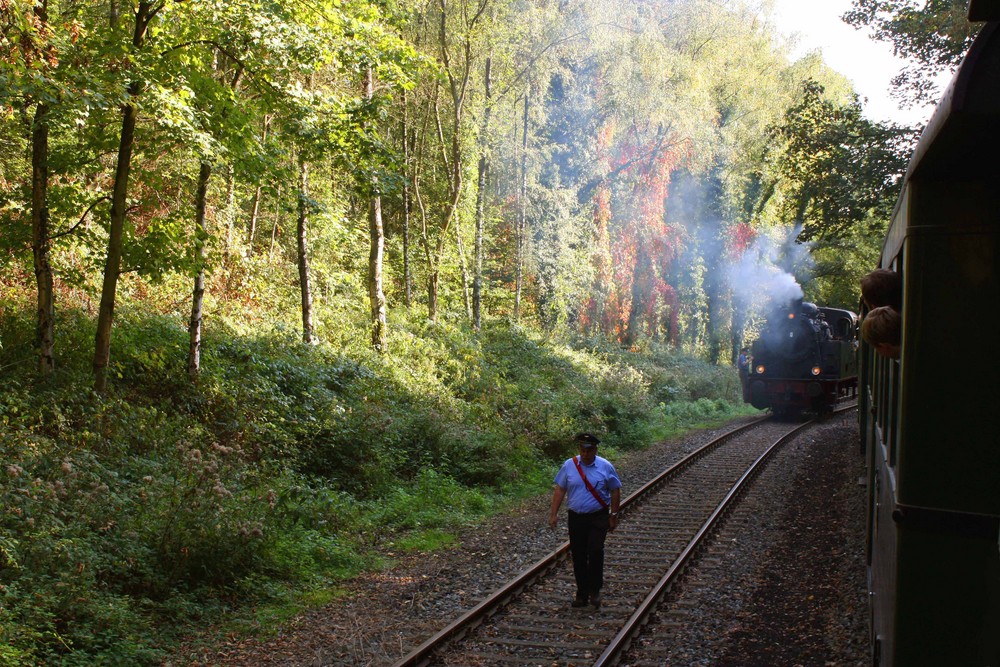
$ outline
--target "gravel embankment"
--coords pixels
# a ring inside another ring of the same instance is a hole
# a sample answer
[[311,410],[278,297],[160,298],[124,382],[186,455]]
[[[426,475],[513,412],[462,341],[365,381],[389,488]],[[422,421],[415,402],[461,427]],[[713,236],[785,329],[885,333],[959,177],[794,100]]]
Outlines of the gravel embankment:
[[870,664],[864,553],[865,489],[855,413],[833,419],[797,438],[776,455],[721,530],[713,545],[685,577],[672,603],[662,606],[637,645],[655,648],[652,656],[636,651],[624,665],[716,666],[721,667],[859,667]]
[[[857,482],[863,475],[854,413],[830,420],[782,452],[757,481],[749,506],[733,516],[726,531],[742,523],[753,528],[711,552],[713,567],[721,566],[725,584],[706,593],[703,587],[685,584],[681,591],[691,596],[682,603],[697,615],[689,629],[670,635],[671,646],[677,648],[668,665],[795,666],[864,665],[867,648],[864,554],[864,486]],[[389,665],[504,583],[566,540],[564,530],[550,531],[546,524],[549,496],[535,498],[462,534],[458,547],[431,554],[386,554],[397,559],[392,569],[359,577],[345,585],[345,594],[329,605],[310,611],[260,638],[236,638],[174,658],[164,667],[301,667],[383,667]],[[660,444],[616,462],[627,495],[653,476],[727,427]]]

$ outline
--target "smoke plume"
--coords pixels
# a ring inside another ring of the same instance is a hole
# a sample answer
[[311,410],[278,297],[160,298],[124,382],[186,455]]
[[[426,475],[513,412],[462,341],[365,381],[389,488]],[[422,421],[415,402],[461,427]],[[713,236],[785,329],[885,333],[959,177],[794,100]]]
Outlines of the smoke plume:
[[803,297],[803,291],[793,272],[803,275],[812,268],[808,245],[794,242],[801,228],[780,230],[773,236],[761,235],[743,255],[727,267],[727,279],[735,299],[741,302],[750,314],[762,314],[774,306],[782,305]]

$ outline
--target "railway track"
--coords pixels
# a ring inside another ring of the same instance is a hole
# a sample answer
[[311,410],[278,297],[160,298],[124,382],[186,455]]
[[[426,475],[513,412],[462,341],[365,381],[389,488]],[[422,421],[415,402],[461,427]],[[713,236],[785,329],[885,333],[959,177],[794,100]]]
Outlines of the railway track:
[[616,664],[670,589],[771,454],[812,422],[798,425],[761,420],[727,432],[686,457],[625,499],[622,504],[623,518],[617,530],[609,534],[606,547],[604,600],[601,609],[569,607],[576,589],[565,543],[399,661],[393,667],[436,665],[600,666]]

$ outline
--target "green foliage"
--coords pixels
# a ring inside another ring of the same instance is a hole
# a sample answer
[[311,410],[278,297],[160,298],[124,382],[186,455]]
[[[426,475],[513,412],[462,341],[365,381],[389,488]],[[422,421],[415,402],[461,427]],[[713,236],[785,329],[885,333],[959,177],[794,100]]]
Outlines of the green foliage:
[[786,112],[783,122],[774,128],[775,143],[771,150],[776,169],[776,177],[786,194],[781,207],[784,219],[793,220],[802,225],[800,241],[842,239],[860,225],[887,219],[891,212],[914,139],[913,131],[888,124],[876,123],[863,118],[858,98],[847,104],[839,104],[826,96],[824,87],[813,79],[803,82],[803,98]]
[[858,286],[862,277],[878,264],[881,244],[887,226],[883,220],[874,219],[852,228],[843,239],[826,240],[815,245],[812,252],[817,280],[811,281],[804,286],[805,298],[815,303],[857,311],[859,302]]
[[669,438],[693,429],[717,426],[740,416],[756,415],[760,412],[746,404],[736,404],[720,399],[701,398],[693,402],[681,402],[669,404],[659,404],[660,420],[655,430],[656,438]]
[[304,346],[282,326],[247,337],[219,327],[205,341],[206,370],[197,388],[183,379],[184,335],[175,318],[125,308],[117,324],[121,350],[114,363],[119,391],[100,398],[90,392],[87,362],[92,330],[82,313],[66,312],[64,321],[81,323],[65,341],[59,373],[43,383],[15,360],[31,338],[30,310],[7,307],[0,331],[0,365],[11,369],[0,382],[0,456],[5,461],[0,488],[0,658],[10,665],[158,664],[177,635],[215,618],[231,601],[256,602],[278,614],[289,604],[303,604],[305,590],[320,592],[331,583],[380,564],[383,551],[439,548],[450,544],[457,528],[501,509],[515,499],[548,490],[555,467],[570,451],[572,434],[583,429],[601,432],[611,456],[642,447],[671,424],[702,422],[724,415],[719,396],[687,402],[726,385],[709,367],[662,350],[631,353],[609,345],[570,346],[521,327],[490,321],[479,334],[466,327],[396,319],[398,356],[377,356],[363,347]]
[[856,28],[869,28],[875,39],[891,43],[895,54],[909,62],[892,81],[901,97],[912,103],[925,104],[937,101],[939,93],[932,81],[943,70],[957,66],[982,25],[967,20],[969,3],[965,0],[936,0],[920,3],[910,0],[853,0],[852,9],[844,15],[844,21]]
[[[599,432],[611,457],[645,446],[651,439],[737,415],[737,374],[680,353],[719,347],[728,295],[713,280],[726,253],[719,219],[751,224],[775,218],[756,206],[769,186],[780,204],[816,179],[838,200],[809,220],[835,221],[835,204],[864,200],[829,237],[870,244],[882,221],[868,181],[841,183],[832,174],[858,152],[826,158],[848,130],[867,130],[851,108],[827,107],[816,97],[795,108],[769,166],[759,160],[772,126],[798,96],[798,82],[823,68],[817,57],[790,65],[754,11],[698,0],[664,4],[596,0],[567,7],[515,0],[475,15],[469,3],[161,2],[142,46],[133,49],[129,11],[111,28],[106,11],[85,4],[59,5],[59,20],[46,27],[29,2],[14,0],[0,24],[0,454],[0,665],[159,664],[178,634],[217,620],[229,605],[260,607],[279,618],[293,606],[326,600],[335,581],[382,564],[387,551],[445,546],[462,526],[549,486],[577,431]],[[107,394],[91,393],[95,311],[108,249],[108,214],[123,103],[138,108]],[[56,301],[55,372],[36,377],[31,208],[31,120],[42,104],[49,133],[47,206]],[[390,336],[386,355],[369,351],[367,197],[383,195]],[[474,332],[463,311],[463,269],[471,266],[476,161],[490,158],[484,209],[483,328]],[[316,345],[301,345],[296,215],[302,198],[309,200],[307,239]],[[195,385],[187,376],[192,279],[203,268],[206,279],[200,374]],[[438,280],[438,321],[428,322],[401,307],[406,280],[425,288],[432,272]],[[663,200],[676,199],[681,168],[706,185],[702,205],[665,217]],[[201,165],[210,166],[204,230],[195,228],[193,210]],[[809,286],[840,302],[850,298],[849,276]],[[519,325],[511,322],[517,271],[524,271]],[[493,96],[487,108],[482,66],[491,53]],[[310,162],[305,194],[296,179],[302,160]],[[834,266],[838,249],[831,241],[819,259]],[[851,276],[871,258],[861,251],[850,261]],[[570,339],[578,330],[603,331],[601,339]],[[628,333],[630,349],[607,342]],[[788,188],[765,180],[789,175]]]

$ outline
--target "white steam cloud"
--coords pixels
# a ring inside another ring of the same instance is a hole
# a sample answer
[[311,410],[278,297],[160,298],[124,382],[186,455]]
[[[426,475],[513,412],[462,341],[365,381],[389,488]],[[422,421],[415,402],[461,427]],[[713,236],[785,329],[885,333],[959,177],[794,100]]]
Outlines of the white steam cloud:
[[739,260],[727,267],[727,278],[734,297],[743,303],[749,313],[764,313],[773,306],[787,303],[803,297],[803,290],[791,271],[796,271],[800,276],[813,268],[808,245],[794,242],[801,228],[779,230],[772,236],[761,235]]

